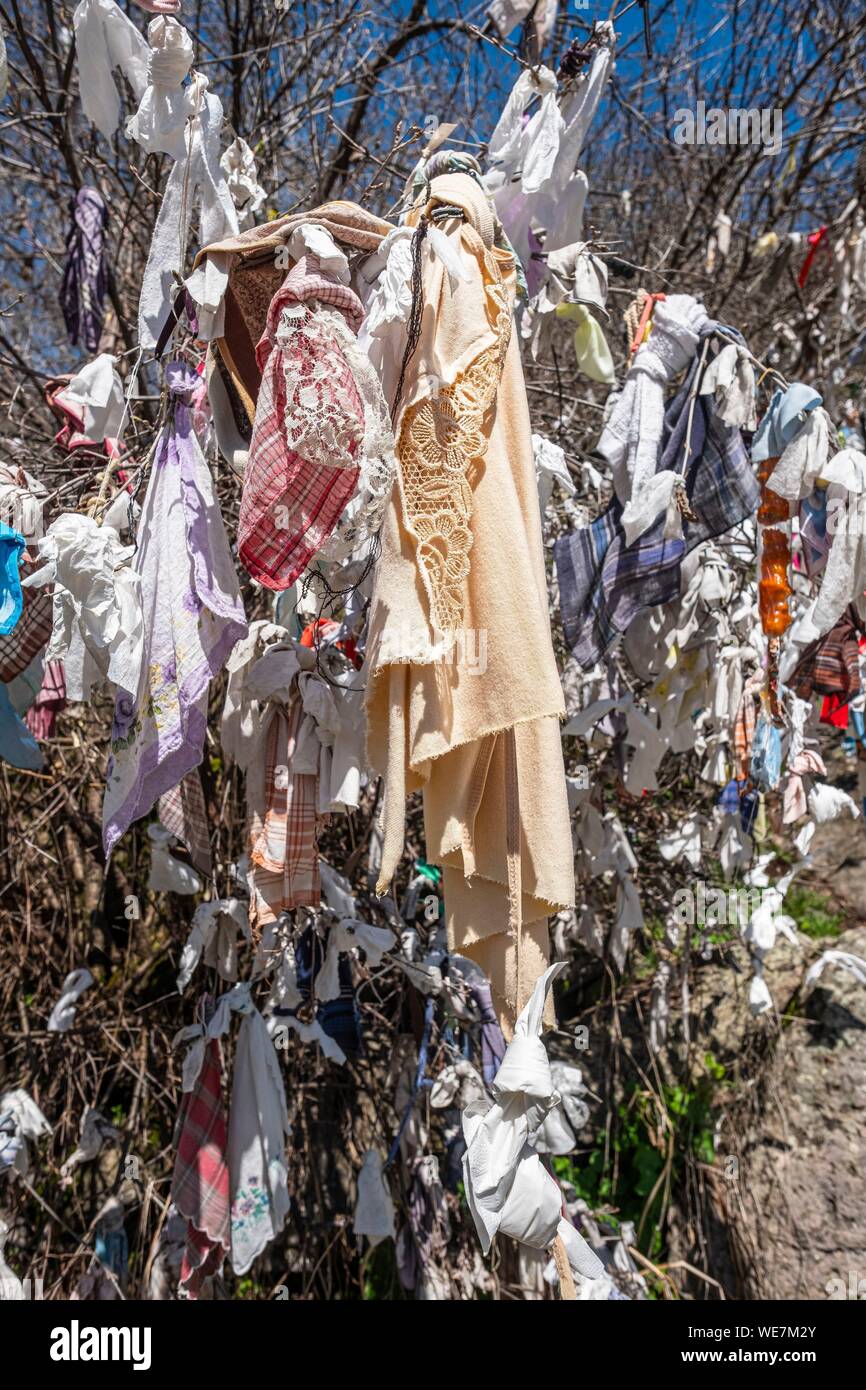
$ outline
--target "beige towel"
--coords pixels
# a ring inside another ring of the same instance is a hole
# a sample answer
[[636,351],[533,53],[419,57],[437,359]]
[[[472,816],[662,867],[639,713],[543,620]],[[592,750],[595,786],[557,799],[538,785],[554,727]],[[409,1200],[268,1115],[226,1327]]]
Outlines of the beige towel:
[[[423,786],[427,858],[445,867],[445,901],[451,949],[474,957],[490,977],[506,1033],[548,961],[547,915],[573,902],[572,849],[559,727],[564,702],[552,649],[541,531],[525,388],[516,335],[510,332],[514,279],[513,258],[492,246],[492,218],[484,193],[468,175],[448,175],[432,180],[430,202],[460,206],[467,218],[435,224],[461,253],[471,279],[451,279],[443,261],[427,247],[422,250],[424,301],[420,341],[407,371],[397,432],[401,475],[386,516],[372,605],[368,652],[368,756],[385,778],[385,840],[380,889],[390,881],[402,851],[405,793]],[[509,930],[507,831],[506,731],[515,730],[520,838],[520,929]]]

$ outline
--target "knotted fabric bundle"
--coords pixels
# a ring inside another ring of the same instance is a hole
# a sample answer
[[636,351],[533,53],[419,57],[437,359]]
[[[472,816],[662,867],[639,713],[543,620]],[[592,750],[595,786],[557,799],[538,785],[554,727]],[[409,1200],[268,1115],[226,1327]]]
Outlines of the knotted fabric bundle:
[[194,109],[191,100],[197,94],[194,87],[184,89],[183,84],[192,64],[194,53],[192,40],[187,30],[175,20],[161,15],[149,23],[148,85],[142,97],[138,110],[127,125],[127,135],[134,139],[149,153],[167,152],[177,161],[186,155],[185,126]]
[[498,1232],[537,1250],[546,1250],[560,1237],[576,1272],[587,1278],[598,1278],[604,1266],[577,1231],[562,1215],[562,1195],[555,1179],[546,1171],[536,1150],[547,1117],[562,1101],[553,1083],[549,1060],[540,1036],[545,998],[553,980],[565,967],[564,961],[549,967],[538,979],[529,1002],[517,1020],[513,1036],[491,1087],[494,1103],[477,1102],[463,1111],[463,1131],[466,1144],[463,1166],[466,1195],[485,1255]]
[[72,702],[89,700],[92,686],[103,677],[126,689],[138,681],[143,644],[138,575],[130,564],[134,548],[123,545],[116,530],[107,524],[101,526],[91,517],[68,511],[57,516],[37,546],[44,564],[30,574],[24,582],[27,589],[53,583],[53,623],[46,661],[63,661],[67,696]]
[[[648,437],[652,448],[644,455],[644,436],[632,435],[624,418],[613,433],[607,427],[608,459],[625,489],[638,477],[646,476],[643,499],[653,496],[653,477],[643,474],[652,461],[671,486],[681,478],[687,509],[682,516],[681,537],[668,535],[663,493],[644,514],[656,513],[650,528],[629,546],[623,523],[625,513],[618,495],[592,524],[556,540],[555,554],[566,640],[584,669],[594,666],[641,612],[679,596],[683,557],[708,539],[724,534],[757,509],[759,490],[739,429],[722,423],[712,396],[696,394],[695,385],[701,361],[692,353],[692,367],[663,417],[661,437],[656,435],[656,393],[663,390],[657,374],[635,388],[641,397],[647,395],[655,423]],[[707,322],[699,336],[710,339],[715,325]],[[736,331],[724,328],[728,337]]]
[[[694,356],[700,340],[700,333],[709,321],[704,306],[689,295],[672,295],[655,305],[649,339],[637,349],[624,385],[599,440],[596,451],[610,466],[617,498],[626,509],[623,521],[627,528],[630,502],[636,508],[645,488],[656,475],[664,428],[665,406],[665,387],[685,369]],[[649,519],[649,525],[657,514],[657,509]]]
[[[599,40],[588,72],[559,85],[553,73],[541,66],[520,75],[491,141],[491,169],[485,178],[506,235],[529,274],[532,254],[542,236],[544,251],[549,254],[580,238],[588,181],[576,164],[612,68],[615,35],[611,23],[599,22],[593,31]],[[541,97],[537,111],[526,120],[526,107],[534,97]],[[540,272],[546,278],[546,266]]]

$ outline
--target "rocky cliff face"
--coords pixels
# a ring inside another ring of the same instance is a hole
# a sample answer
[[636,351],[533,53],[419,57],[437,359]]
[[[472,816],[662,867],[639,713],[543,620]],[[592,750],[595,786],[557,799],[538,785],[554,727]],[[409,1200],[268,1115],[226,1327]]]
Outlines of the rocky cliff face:
[[[785,1300],[866,1297],[866,986],[837,964],[827,965],[816,984],[806,985],[807,970],[828,950],[850,953],[866,961],[866,832],[862,822],[848,820],[820,828],[814,847],[814,867],[801,881],[843,918],[841,934],[821,937],[797,931],[796,944],[780,937],[765,961],[765,976],[775,1008],[756,1019],[749,1013],[750,960],[739,941],[705,961],[692,956],[689,1008],[690,1058],[688,1066],[677,982],[671,992],[671,1017],[667,1047],[653,1058],[648,1049],[647,991],[623,992],[615,1009],[590,1015],[592,1046],[579,1059],[589,1090],[609,1107],[624,1106],[626,1118],[634,1115],[634,1088],[658,1094],[674,1084],[694,1092],[708,1056],[725,1074],[711,1092],[714,1159],[710,1163],[679,1138],[670,1197],[660,1215],[659,1296],[677,1296],[663,1287],[669,1277],[687,1297]],[[599,1139],[592,1128],[601,1109],[592,1106],[578,1169]],[[619,1178],[610,1206],[622,1216],[628,1193]],[[659,1125],[657,1147],[665,1151],[665,1120]]]
[[741,1156],[741,1216],[731,1215],[729,1231],[747,1297],[791,1299],[866,1298],[866,1014],[866,987],[839,966],[829,966],[808,994],[802,984],[806,967],[828,947],[866,958],[866,860],[866,835],[862,822],[845,819],[821,828],[814,847],[815,874],[851,926],[836,938],[817,942],[801,936],[802,959],[792,947],[779,948],[777,986],[771,985],[778,1007],[784,1011],[788,992],[789,1016],[768,1056],[766,1068],[754,1077],[755,1101]]
[[[830,965],[785,1025],[766,1073],[757,1080],[761,1103],[741,1151],[740,1189],[743,1212],[738,1219],[731,1208],[730,1236],[744,1277],[743,1295],[754,1298],[819,1299],[857,1296],[862,1281],[862,1296],[866,1297],[866,1189],[862,1178],[866,1167],[866,988],[845,970]],[[866,927],[857,927],[828,944],[866,958]]]
[[[743,996],[746,977],[732,991],[730,969],[702,971],[701,988],[707,1002],[701,1032],[718,1056],[740,1062],[732,1102],[719,1129],[717,1206],[734,1266],[734,1296],[765,1299],[813,1299],[866,1297],[866,987],[839,965],[829,965],[810,989],[804,984],[808,967],[830,948],[866,958],[866,833],[862,822],[845,819],[820,828],[813,847],[814,868],[805,879],[821,889],[849,926],[838,936],[816,940],[798,933],[798,946],[780,940],[767,960],[766,977],[778,1014],[749,1024]],[[726,1167],[726,1151],[737,1160]]]

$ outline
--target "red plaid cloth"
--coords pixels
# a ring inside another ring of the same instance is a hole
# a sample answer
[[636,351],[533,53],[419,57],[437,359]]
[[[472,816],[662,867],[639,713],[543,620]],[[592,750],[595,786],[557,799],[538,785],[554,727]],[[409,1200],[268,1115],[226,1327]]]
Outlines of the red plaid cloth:
[[61,661],[52,661],[45,666],[42,685],[33,704],[25,715],[25,723],[35,738],[45,741],[53,737],[57,714],[65,708],[67,703],[65,676],[63,665]]
[[221,1096],[221,1063],[219,1042],[215,1039],[207,1043],[202,1068],[193,1090],[185,1094],[178,1120],[177,1151],[170,1198],[187,1222],[187,1242],[181,1266],[180,1281],[192,1299],[197,1299],[203,1279],[218,1272],[228,1251],[230,1242],[230,1186],[227,1162],[227,1124]]
[[208,877],[213,871],[206,806],[199,772],[197,768],[187,774],[180,783],[160,797],[158,805],[158,814],[161,824],[175,835],[187,848],[193,866]]
[[0,681],[5,683],[11,681],[29,666],[34,657],[45,647],[51,635],[53,601],[50,592],[23,587],[24,604],[21,616],[13,631],[0,637]]
[[318,775],[294,772],[292,766],[303,711],[300,698],[296,695],[288,711],[277,706],[268,727],[264,757],[264,804],[260,807],[251,798],[250,839],[250,880],[252,891],[251,918],[258,927],[274,921],[282,911],[302,905],[319,907],[320,889],[317,841],[318,823]]
[[[351,289],[327,277],[314,256],[301,257],[270,304],[265,332],[255,350],[262,377],[241,500],[238,533],[238,554],[252,577],[278,592],[289,588],[330,535],[357,487],[358,468],[331,466],[306,458],[292,449],[287,434],[286,368],[307,382],[301,393],[313,427],[324,409],[343,413],[349,452],[353,457],[359,447],[352,436],[363,434],[364,410],[352,372],[335,339],[328,343],[329,362],[338,364],[333,375],[312,379],[322,341],[298,328],[285,346],[275,341],[284,311],[291,305],[317,301],[342,311],[353,331],[357,331],[363,312],[360,301]],[[317,315],[315,302],[308,313]]]
[[755,734],[762,678],[754,675],[746,683],[734,722],[733,731],[734,759],[734,777],[740,781],[750,779],[752,748]]

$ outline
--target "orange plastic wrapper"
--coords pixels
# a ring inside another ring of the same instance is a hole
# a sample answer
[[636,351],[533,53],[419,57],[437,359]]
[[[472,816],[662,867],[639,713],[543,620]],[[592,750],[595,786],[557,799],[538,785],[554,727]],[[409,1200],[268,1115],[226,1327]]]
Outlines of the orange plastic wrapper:
[[788,579],[788,568],[790,560],[790,539],[787,532],[771,527],[762,532],[761,575],[759,586],[759,612],[764,633],[769,636],[781,636],[790,625],[791,621],[788,605],[788,597],[793,591]]
[[758,470],[758,479],[761,484],[761,497],[757,517],[760,524],[765,526],[788,522],[790,509],[788,500],[766,487],[766,482],[775,468],[778,458],[771,458],[762,462]]

